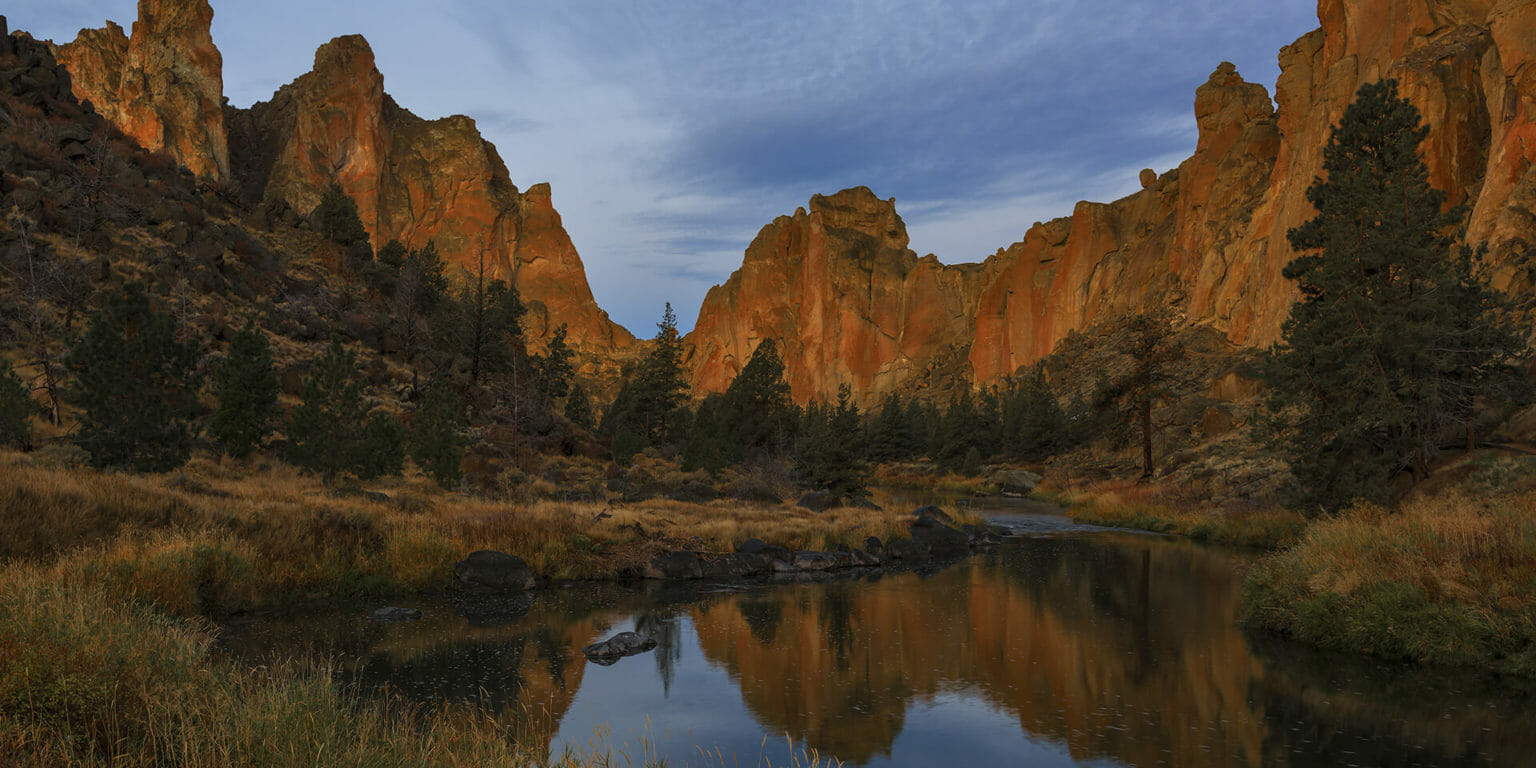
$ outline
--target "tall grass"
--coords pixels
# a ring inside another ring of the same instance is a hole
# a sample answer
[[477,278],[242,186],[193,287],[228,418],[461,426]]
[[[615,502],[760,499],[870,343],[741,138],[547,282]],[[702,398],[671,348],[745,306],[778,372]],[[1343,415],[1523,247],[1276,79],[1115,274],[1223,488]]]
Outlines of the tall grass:
[[1249,508],[1213,508],[1198,499],[1189,498],[1177,489],[1155,483],[1119,480],[1102,482],[1087,487],[1048,491],[1037,494],[1069,507],[1074,520],[1081,523],[1184,535],[1194,540],[1266,549],[1278,549],[1299,541],[1308,522],[1299,514],[1277,506]]
[[1527,492],[1476,500],[1446,495],[1412,501],[1395,513],[1368,506],[1313,524],[1296,546],[1263,559],[1248,576],[1244,589],[1244,620],[1251,625],[1283,632],[1322,647],[1399,659],[1490,668],[1527,677],[1536,677],[1536,498]]

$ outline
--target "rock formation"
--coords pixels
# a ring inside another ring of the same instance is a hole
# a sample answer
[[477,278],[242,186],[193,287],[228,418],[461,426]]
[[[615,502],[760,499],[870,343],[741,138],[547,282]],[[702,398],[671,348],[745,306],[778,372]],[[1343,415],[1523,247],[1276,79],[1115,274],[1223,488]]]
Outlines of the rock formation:
[[401,107],[387,95],[370,46],[360,35],[333,39],[317,50],[313,70],[280,89],[270,101],[257,103],[248,110],[229,110],[233,164],[241,191],[251,200],[282,201],[301,213],[313,209],[325,187],[335,180],[356,202],[363,222],[376,246],[395,239],[414,249],[432,241],[452,265],[513,280],[529,309],[524,330],[535,344],[561,323],[568,325],[570,345],[587,356],[611,355],[631,347],[635,339],[595,304],[581,261],[552,204],[550,186],[542,183],[520,193],[494,146],[482,138],[471,118],[459,115],[425,121]]
[[636,340],[596,305],[578,255],[553,206],[547,184],[520,192],[495,148],[480,135],[473,120],[460,115],[425,121],[397,105],[386,93],[370,47],[361,36],[339,37],[318,48],[312,70],[248,110],[222,106],[221,57],[210,36],[212,13],[206,0],[142,0],[131,38],[110,21],[104,30],[83,30],[75,42],[59,47],[59,57],[72,74],[75,93],[147,148],[163,150],[201,176],[231,183],[252,203],[283,203],[302,214],[312,210],[326,186],[335,181],[353,198],[376,248],[394,238],[411,248],[434,242],[449,264],[513,281],[528,307],[524,332],[536,348],[558,324],[568,325],[568,344],[589,360],[623,354]]
[[140,0],[131,36],[126,36],[120,26],[109,21],[104,29],[83,29],[75,42],[57,48],[55,58],[69,70],[75,97],[92,103],[96,110],[148,150],[165,152],[199,176],[219,180],[228,179],[230,169],[222,106],[222,57],[211,38],[210,29],[213,11],[206,0]]
[[726,283],[709,290],[693,332],[688,336],[694,393],[722,391],[743,367],[761,338],[777,338],[794,398],[800,402],[849,384],[857,394],[887,391],[911,379],[955,341],[968,337],[982,269],[977,265],[943,266],[933,256],[919,258],[908,248],[908,234],[892,200],[881,200],[865,187],[812,198],[808,207],[765,226],[747,249],[743,265]]
[[[1070,217],[1034,224],[1022,239],[977,265],[941,266],[935,259],[917,262],[906,248],[904,231],[881,239],[883,220],[899,222],[894,210],[873,210],[868,192],[813,199],[810,214],[782,217],[766,227],[749,248],[741,270],[709,293],[690,341],[698,392],[719,391],[730,381],[757,340],[770,335],[783,341],[781,348],[797,401],[833,393],[838,384],[849,383],[864,402],[911,382],[926,364],[964,366],[972,380],[985,386],[1047,355],[1068,333],[1157,302],[1178,306],[1189,323],[1219,329],[1236,346],[1265,346],[1278,338],[1295,291],[1281,270],[1294,257],[1285,233],[1315,214],[1304,192],[1321,171],[1322,148],[1361,84],[1385,77],[1396,78],[1432,130],[1422,149],[1433,184],[1468,208],[1470,242],[1490,246],[1489,261],[1497,287],[1527,296],[1536,287],[1536,7],[1526,0],[1320,0],[1318,14],[1322,27],[1280,51],[1277,109],[1262,86],[1246,82],[1224,62],[1196,92],[1195,111],[1200,135],[1194,155],[1162,176],[1144,170],[1140,191],[1112,203],[1079,203]],[[851,226],[859,236],[825,235],[831,230],[817,200],[860,200],[864,215]],[[946,350],[967,349],[965,361],[946,356]]]

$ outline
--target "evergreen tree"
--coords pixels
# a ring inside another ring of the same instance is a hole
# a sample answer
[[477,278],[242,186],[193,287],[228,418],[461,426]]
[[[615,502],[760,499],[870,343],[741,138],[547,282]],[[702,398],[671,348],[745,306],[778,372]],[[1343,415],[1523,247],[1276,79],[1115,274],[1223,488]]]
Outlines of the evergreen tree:
[[211,437],[231,456],[245,457],[255,450],[272,430],[279,389],[270,346],[265,334],[250,319],[232,338],[226,356],[214,375],[217,405],[208,422],[207,429]]
[[573,423],[586,429],[594,428],[596,420],[590,398],[581,382],[578,380],[573,383],[565,405],[565,416]]
[[447,291],[447,281],[444,271],[445,267],[434,243],[430,242],[425,246],[408,252],[402,263],[393,298],[392,318],[398,330],[399,346],[407,361],[414,366],[418,354],[427,347],[425,320],[436,312]]
[[691,416],[682,406],[687,388],[681,363],[681,342],[671,304],[667,303],[662,321],[649,351],[637,365],[626,371],[620,391],[604,417],[601,432],[612,439],[614,456],[627,459],[647,447],[662,447],[680,443]]
[[902,461],[913,458],[917,452],[916,441],[912,435],[912,421],[907,408],[903,407],[899,397],[894,392],[885,398],[878,414],[872,422],[869,430],[867,455],[870,460],[876,462]]
[[1016,377],[1009,384],[1003,395],[1001,419],[1004,445],[1009,452],[1018,457],[1030,460],[1043,460],[1070,443],[1068,416],[1059,403],[1046,378],[1044,366],[1036,365],[1032,370]]
[[1130,372],[1116,383],[1112,395],[1126,411],[1131,414],[1141,439],[1143,466],[1142,479],[1150,479],[1154,473],[1153,449],[1156,426],[1153,417],[1155,402],[1169,398],[1176,377],[1174,367],[1185,358],[1186,351],[1175,335],[1172,315],[1165,311],[1154,310],[1128,315],[1120,321],[1116,334],[1125,341],[1124,353],[1130,358]]
[[509,373],[524,348],[520,323],[525,310],[515,289],[502,280],[490,278],[482,254],[477,268],[457,295],[455,301],[461,321],[457,330],[457,350],[470,362],[471,385],[478,386],[485,376]]
[[557,401],[570,393],[571,380],[574,370],[572,360],[574,353],[566,343],[567,333],[567,325],[561,324],[552,333],[546,347],[546,353],[533,360],[533,365],[538,389],[547,397]]
[[90,327],[69,351],[66,362],[74,378],[69,398],[82,409],[75,441],[90,454],[95,466],[128,468],[137,471],[164,472],[183,465],[190,455],[193,419],[198,415],[196,362],[201,354],[196,343],[180,341],[176,321],[169,315],[155,312],[143,284],[135,282],[107,296],[105,307],[91,315]]
[[687,443],[683,452],[681,464],[684,471],[704,470],[716,474],[734,462],[735,442],[730,434],[731,429],[724,414],[725,406],[724,398],[719,394],[711,394],[701,401],[695,412]]
[[365,399],[355,353],[347,349],[336,339],[315,361],[303,384],[301,404],[292,412],[286,430],[288,439],[287,456],[294,464],[330,479],[344,473],[351,473],[363,479],[398,473],[403,461],[403,431],[398,422],[382,413],[372,413]]
[[0,360],[0,445],[23,450],[31,449],[31,431],[29,420],[37,408],[26,385],[16,373],[9,363]]
[[319,203],[309,216],[312,226],[321,234],[342,248],[348,260],[348,268],[356,270],[372,260],[373,253],[367,232],[360,218],[356,204],[342,189],[339,184],[333,182],[325,190]]
[[974,448],[984,456],[989,447],[986,440],[987,430],[986,421],[978,411],[972,392],[967,388],[952,398],[939,424],[936,450],[932,458],[946,471],[960,471],[969,451]]
[[1462,210],[1446,211],[1444,194],[1432,188],[1417,149],[1429,133],[1411,103],[1399,97],[1395,80],[1363,85],[1333,132],[1324,151],[1324,175],[1306,193],[1319,215],[1288,233],[1291,245],[1300,255],[1283,270],[1302,294],[1283,326],[1282,340],[1269,351],[1264,369],[1278,441],[1309,493],[1309,502],[1334,510],[1356,499],[1385,500],[1395,474],[1407,469],[1422,477],[1443,443],[1465,436],[1481,400],[1499,395],[1510,378],[1510,362],[1525,352],[1520,338],[1502,314],[1503,301],[1475,272],[1472,253],[1457,247]]
[[461,477],[461,465],[467,443],[466,431],[467,425],[462,401],[446,377],[438,376],[429,386],[422,403],[416,412],[409,446],[410,456],[419,468],[443,488],[451,488],[457,485]]
[[719,415],[729,463],[780,455],[786,452],[793,429],[794,412],[789,388],[784,375],[784,365],[773,339],[764,339],[754,351],[748,362],[726,390],[719,407]]
[[823,489],[840,498],[862,497],[867,494],[869,467],[863,460],[860,448],[851,437],[858,434],[861,414],[852,401],[850,387],[841,385],[835,405],[829,406],[814,402],[807,407],[796,457],[796,471],[802,483],[813,489]]

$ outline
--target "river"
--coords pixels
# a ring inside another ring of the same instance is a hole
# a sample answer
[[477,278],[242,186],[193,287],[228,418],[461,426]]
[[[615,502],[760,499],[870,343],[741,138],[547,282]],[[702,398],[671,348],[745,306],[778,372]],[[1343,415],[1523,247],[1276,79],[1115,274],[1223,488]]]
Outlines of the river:
[[[429,706],[450,702],[488,709],[517,724],[521,734],[557,756],[567,750],[617,749],[640,765],[645,754],[672,765],[804,765],[809,753],[859,766],[1511,766],[1536,764],[1536,697],[1477,675],[1415,668],[1320,652],[1243,631],[1236,622],[1242,572],[1251,555],[1172,538],[1078,527],[1036,505],[986,509],[1021,534],[990,551],[939,569],[863,575],[829,582],[750,586],[664,583],[568,585],[517,599],[405,598],[390,603],[421,609],[422,620],[380,625],[364,618],[378,601],[243,621],[226,630],[222,647],[246,661],[301,656],[333,660],[341,680],[369,694],[387,688]],[[645,632],[660,641],[656,650],[605,667],[586,661],[578,649],[624,629]]]

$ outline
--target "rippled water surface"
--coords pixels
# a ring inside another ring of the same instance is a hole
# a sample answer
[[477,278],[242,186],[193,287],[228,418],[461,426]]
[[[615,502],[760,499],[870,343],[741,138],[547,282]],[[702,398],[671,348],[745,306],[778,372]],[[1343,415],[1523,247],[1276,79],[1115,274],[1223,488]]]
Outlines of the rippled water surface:
[[[312,654],[335,659],[343,680],[374,692],[386,686],[424,703],[463,702],[502,713],[557,753],[598,743],[625,749],[637,766],[645,749],[678,765],[787,765],[806,749],[855,765],[1536,766],[1536,699],[1480,677],[1416,670],[1316,652],[1242,632],[1234,623],[1244,556],[1169,538],[1073,528],[1066,520],[1023,505],[998,520],[1025,533],[993,551],[934,571],[875,574],[825,583],[739,587],[697,584],[582,585],[510,600],[400,599],[393,603],[422,609],[421,621],[378,625],[363,618],[376,603],[246,622],[230,627],[224,646],[246,660]],[[657,650],[604,667],[586,662],[578,648],[622,630],[644,631],[660,641]]]

